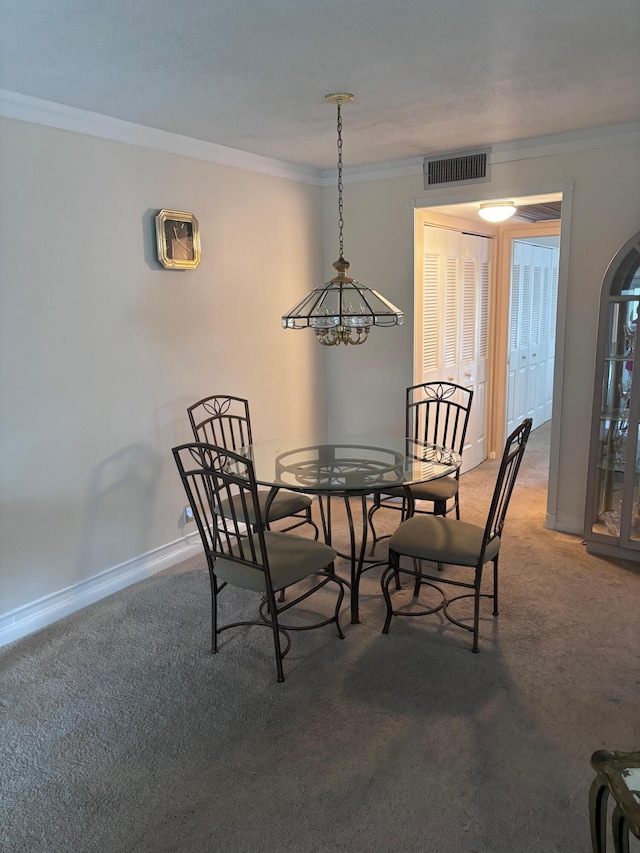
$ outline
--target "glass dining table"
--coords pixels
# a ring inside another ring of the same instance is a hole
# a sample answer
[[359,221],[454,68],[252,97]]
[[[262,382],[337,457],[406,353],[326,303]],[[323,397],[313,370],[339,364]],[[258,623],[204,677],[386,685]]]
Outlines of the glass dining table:
[[[461,455],[449,449],[403,437],[363,435],[358,436],[312,435],[313,436],[283,438],[255,443],[240,450],[241,454],[252,460],[258,485],[270,488],[273,498],[281,488],[318,496],[324,537],[327,544],[332,545],[331,498],[344,499],[349,530],[350,547],[348,553],[339,555],[350,562],[351,623],[359,623],[359,586],[363,572],[381,562],[365,558],[368,534],[367,496],[392,488],[405,487],[408,506],[407,516],[413,513],[413,502],[409,486],[455,473],[461,465]],[[359,534],[354,523],[353,504],[360,506],[361,518]]]

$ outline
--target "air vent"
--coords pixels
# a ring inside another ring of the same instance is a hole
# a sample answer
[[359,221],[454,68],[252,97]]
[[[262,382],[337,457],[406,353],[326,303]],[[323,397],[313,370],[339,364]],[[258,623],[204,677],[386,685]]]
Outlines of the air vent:
[[559,220],[561,217],[561,201],[553,201],[551,202],[523,205],[518,205],[514,219],[527,222],[537,222]]
[[455,152],[424,158],[424,188],[445,187],[455,185],[482,183],[490,180],[490,158],[491,148]]

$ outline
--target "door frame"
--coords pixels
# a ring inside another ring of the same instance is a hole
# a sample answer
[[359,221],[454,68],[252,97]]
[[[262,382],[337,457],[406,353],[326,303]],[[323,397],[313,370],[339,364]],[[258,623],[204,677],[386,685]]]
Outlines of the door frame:
[[[437,207],[478,203],[497,198],[544,195],[559,192],[562,196],[562,213],[560,223],[560,242],[553,398],[553,413],[551,429],[549,474],[545,528],[563,530],[562,519],[557,518],[558,480],[562,426],[562,401],[566,336],[566,325],[572,208],[574,181],[567,180],[545,186],[518,188],[511,186],[501,188],[483,184],[450,190],[449,195],[435,195],[413,199],[414,295],[414,311],[416,296],[415,278],[421,274],[421,258],[417,257],[417,231],[424,223],[456,228],[458,222],[469,228],[469,219],[446,216],[437,212]],[[492,327],[496,333],[492,334],[489,385],[490,404],[489,409],[488,438],[489,459],[501,456],[506,419],[506,382],[508,347],[508,315],[510,283],[506,289],[495,287],[498,264],[494,264],[494,287],[491,314]],[[472,231],[487,236],[496,236],[509,226],[503,225],[495,230],[479,220]],[[413,376],[416,345],[414,340],[411,370]],[[503,394],[502,405],[495,405],[497,393]],[[502,256],[498,245],[498,259]]]

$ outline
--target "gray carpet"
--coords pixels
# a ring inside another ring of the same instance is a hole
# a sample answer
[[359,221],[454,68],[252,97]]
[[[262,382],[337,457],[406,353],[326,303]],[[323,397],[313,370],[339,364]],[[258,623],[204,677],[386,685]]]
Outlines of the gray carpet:
[[[640,574],[636,565],[588,556],[579,538],[543,530],[549,427],[533,432],[508,518],[501,558],[501,615],[494,620],[487,605],[482,619],[479,656],[470,652],[470,635],[436,617],[395,620],[387,637],[380,634],[385,612],[376,568],[363,581],[362,624],[351,626],[344,608],[345,640],[338,639],[333,626],[294,636],[283,685],[276,683],[270,633],[256,627],[226,634],[218,656],[209,655],[208,577],[199,556],[96,604],[0,651],[0,801],[3,809],[0,848],[11,853],[270,851],[317,853],[324,851],[413,851],[499,853],[590,850],[586,796],[593,775],[588,759],[596,748],[638,749]],[[498,463],[488,462],[462,477],[462,513],[465,520],[483,519]],[[222,615],[252,612],[256,595],[227,589]],[[387,513],[389,531],[396,519]]]

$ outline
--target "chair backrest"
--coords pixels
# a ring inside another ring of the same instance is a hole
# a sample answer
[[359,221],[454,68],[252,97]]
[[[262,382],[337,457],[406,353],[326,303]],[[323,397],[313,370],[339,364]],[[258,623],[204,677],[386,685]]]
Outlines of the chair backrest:
[[268,562],[262,525],[257,525],[257,531],[250,536],[242,519],[249,517],[261,518],[258,497],[252,461],[223,447],[197,442],[174,447],[172,451],[208,560],[214,561],[222,557],[251,567],[268,575]]
[[252,438],[248,401],[242,398],[225,395],[212,395],[199,401],[188,408],[187,412],[192,428],[195,441],[225,448],[229,450],[236,451],[253,443]]
[[485,529],[482,553],[482,558],[487,545],[497,536],[501,536],[512,492],[532,426],[532,418],[527,418],[509,435],[506,441]]
[[406,431],[407,437],[442,446],[462,454],[464,446],[473,396],[472,390],[456,384],[447,382],[430,382],[407,387],[406,420]]

